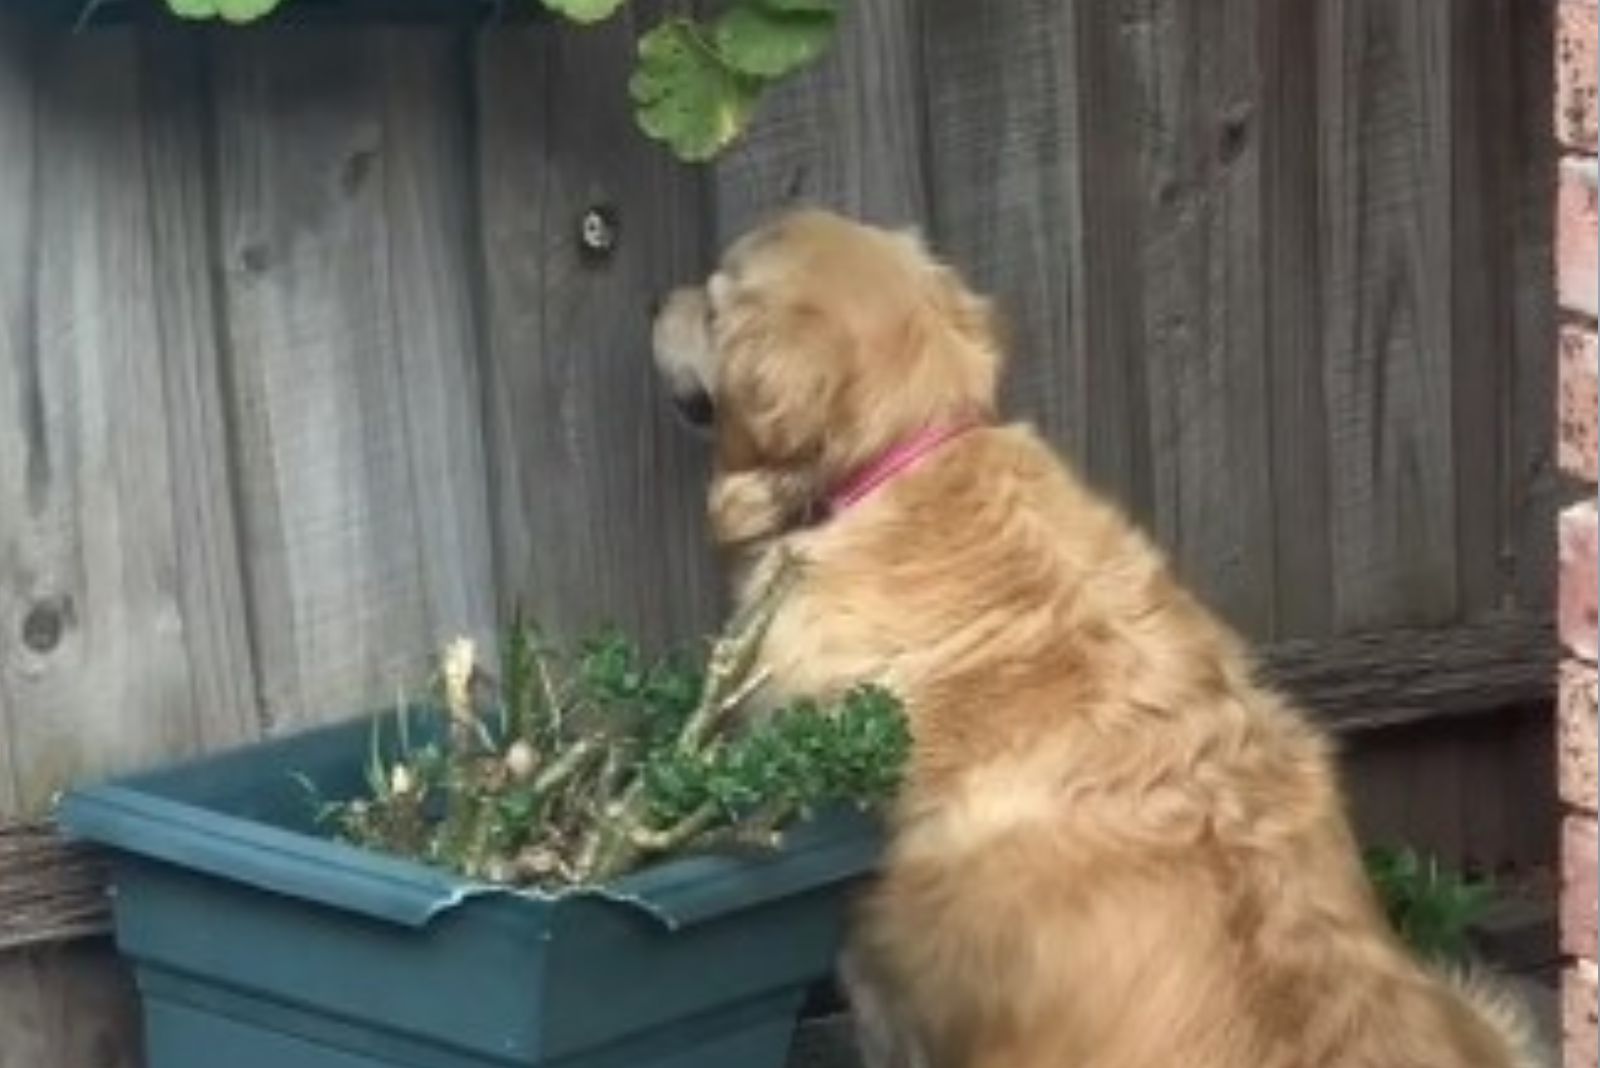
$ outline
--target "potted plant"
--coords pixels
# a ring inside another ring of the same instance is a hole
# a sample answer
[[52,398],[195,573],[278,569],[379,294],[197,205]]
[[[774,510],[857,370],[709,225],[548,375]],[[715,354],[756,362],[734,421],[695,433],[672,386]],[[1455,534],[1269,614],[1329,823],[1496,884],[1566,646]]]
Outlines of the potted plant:
[[910,743],[897,704],[883,691],[858,690],[831,707],[803,704],[736,728],[737,712],[760,681],[751,667],[772,599],[764,598],[713,647],[703,676],[676,663],[646,664],[615,635],[591,644],[571,663],[550,657],[526,628],[513,627],[502,648],[501,682],[490,685],[464,644],[445,656],[439,707],[345,723],[68,794],[59,810],[64,828],[109,850],[117,943],[133,967],[143,1000],[149,1068],[226,1064],[340,1068],[562,1064],[571,1068],[755,1068],[782,1065],[805,991],[831,971],[850,885],[870,872],[878,845],[873,820],[858,807],[891,792]]

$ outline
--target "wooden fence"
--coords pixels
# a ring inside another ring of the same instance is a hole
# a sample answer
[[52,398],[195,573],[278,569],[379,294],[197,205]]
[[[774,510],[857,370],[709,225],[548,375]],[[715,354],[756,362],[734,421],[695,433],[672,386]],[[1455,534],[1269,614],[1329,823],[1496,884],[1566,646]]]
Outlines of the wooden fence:
[[[648,299],[701,268],[716,245],[780,203],[821,200],[884,222],[914,222],[1005,309],[1015,345],[1009,397],[1152,528],[1211,601],[1266,647],[1272,669],[1353,739],[1351,780],[1365,825],[1495,865],[1547,860],[1550,522],[1549,6],[1504,0],[861,0],[826,69],[781,90],[746,142],[712,170],[680,166],[635,133],[623,91],[635,29],[353,27],[183,34],[125,27],[78,34],[0,14],[0,820],[12,819],[13,876],[37,838],[21,828],[65,782],[304,725],[385,699],[447,634],[487,631],[516,598],[565,629],[608,615],[661,640],[686,640],[715,622],[719,592],[701,529],[702,459],[663,411],[645,352]],[[100,944],[79,942],[0,951],[0,1068],[134,1064],[125,982]],[[614,227],[615,247],[590,250],[579,237],[587,213]]]

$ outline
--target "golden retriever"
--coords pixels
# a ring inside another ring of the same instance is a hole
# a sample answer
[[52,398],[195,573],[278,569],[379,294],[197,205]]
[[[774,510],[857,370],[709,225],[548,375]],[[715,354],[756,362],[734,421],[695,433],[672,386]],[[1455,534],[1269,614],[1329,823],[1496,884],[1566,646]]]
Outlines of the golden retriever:
[[866,892],[852,925],[844,968],[872,1064],[945,1068],[1489,1068],[1537,1063],[1528,1028],[1506,1000],[1440,977],[1416,962],[1391,932],[1365,876],[1325,737],[1298,709],[1258,682],[1242,642],[1178,583],[1161,553],[1106,500],[1092,492],[1031,428],[994,421],[1001,359],[988,305],[910,234],[876,229],[810,209],[785,216],[737,241],[704,286],[675,291],[653,323],[657,366],[686,412],[712,424],[715,455],[708,510],[716,539],[745,564],[739,583],[746,597],[780,545],[801,561],[801,578],[779,607],[761,653],[777,699],[880,681],[904,697],[915,740],[910,771],[893,813],[882,875]]

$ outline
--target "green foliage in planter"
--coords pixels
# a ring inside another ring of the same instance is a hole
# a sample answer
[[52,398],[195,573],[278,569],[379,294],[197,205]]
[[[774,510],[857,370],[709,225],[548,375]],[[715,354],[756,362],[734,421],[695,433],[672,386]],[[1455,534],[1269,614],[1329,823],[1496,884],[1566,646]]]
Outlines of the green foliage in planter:
[[[702,162],[716,155],[744,130],[764,93],[776,83],[815,62],[826,52],[837,28],[840,0],[729,0],[717,16],[708,20],[673,16],[645,33],[639,38],[637,66],[628,84],[639,127],[649,136],[666,144],[681,160]],[[236,24],[259,20],[290,0],[165,0],[172,12],[185,19],[217,19]],[[540,4],[577,24],[594,25],[616,16],[628,0],[507,0]]]
[[[478,667],[469,642],[454,643],[444,656],[437,700],[418,713],[401,703],[388,745],[375,730],[367,771],[367,797],[318,803],[321,818],[353,843],[451,868],[475,879],[548,888],[605,883],[654,858],[684,850],[775,845],[783,826],[824,806],[847,803],[871,807],[895,793],[909,751],[910,735],[898,701],[883,689],[856,688],[831,706],[802,701],[745,725],[737,714],[765,679],[754,666],[756,650],[790,573],[782,569],[773,586],[714,644],[704,669],[681,659],[648,660],[633,641],[613,630],[597,635],[568,657],[546,646],[532,627],[515,623],[503,641],[501,678],[494,682]],[[413,744],[414,714],[444,717],[449,729],[439,742]]]
[[1424,858],[1408,847],[1398,849],[1378,848],[1367,851],[1367,871],[1395,930],[1422,956],[1438,961],[1457,962],[1469,955],[1469,927],[1480,918],[1493,900],[1493,888],[1488,882],[1468,880],[1459,873],[1444,869],[1434,857]]

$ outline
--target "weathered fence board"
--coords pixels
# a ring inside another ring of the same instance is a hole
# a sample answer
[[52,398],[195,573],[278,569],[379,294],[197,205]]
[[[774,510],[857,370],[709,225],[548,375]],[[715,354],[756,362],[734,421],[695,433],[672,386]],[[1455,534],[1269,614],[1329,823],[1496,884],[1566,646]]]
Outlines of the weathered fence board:
[[712,234],[718,246],[785,206],[799,203],[824,204],[882,225],[907,226],[926,220],[928,197],[924,160],[926,117],[919,58],[919,28],[923,5],[917,0],[881,0],[875,3],[849,5],[837,47],[818,70],[779,86],[763,105],[761,123],[716,165],[712,178]]
[[1133,123],[1118,136],[1140,146],[1139,170],[1124,179],[1140,191],[1138,243],[1144,252],[1130,288],[1143,286],[1141,345],[1151,433],[1152,521],[1156,534],[1216,607],[1253,634],[1272,634],[1272,519],[1266,366],[1262,317],[1260,160],[1253,118],[1263,105],[1257,95],[1254,3],[1194,5],[1175,0],[1128,13],[1124,23],[1138,28],[1126,36],[1135,52],[1124,66],[1142,72]]
[[[0,21],[0,140],[8,149],[0,152],[0,289],[0,410],[8,413],[0,428],[0,516],[8,516],[0,534],[6,557],[18,551],[9,547],[24,535],[21,519],[27,496],[29,458],[41,433],[42,399],[35,385],[37,359],[33,354],[32,255],[36,240],[36,220],[31,208],[33,202],[37,75],[34,65],[36,36],[29,27],[10,18]],[[0,812],[14,812],[21,808],[17,753],[9,724],[14,714],[8,688],[0,685]],[[8,593],[0,594],[8,626],[15,626],[20,577],[9,574],[4,578]],[[0,658],[18,654],[0,651]]]
[[[1546,604],[1551,597],[1556,542],[1549,533],[1558,482],[1551,427],[1556,375],[1548,355],[1555,314],[1544,282],[1551,268],[1554,217],[1549,205],[1555,148],[1546,130],[1530,118],[1550,100],[1553,39],[1548,8],[1507,0],[1510,18],[1487,27],[1480,40],[1493,45],[1507,76],[1503,108],[1493,135],[1480,134],[1480,158],[1496,159],[1506,183],[1494,189],[1494,204],[1484,206],[1484,217],[1505,219],[1507,226],[1496,233],[1501,246],[1492,254],[1501,261],[1509,285],[1490,298],[1501,301],[1509,291],[1511,370],[1501,395],[1509,401],[1504,487],[1501,491],[1505,551],[1510,557],[1505,600],[1518,605]],[[1460,73],[1463,81],[1493,77],[1473,73],[1471,65]],[[1520,42],[1517,47],[1505,48],[1506,41]]]
[[1329,446],[1335,622],[1340,629],[1447,620],[1454,615],[1456,559],[1449,312],[1452,297],[1449,42],[1456,5],[1384,0],[1335,0],[1318,10],[1324,31],[1319,58],[1322,168],[1321,230]]
[[[674,425],[650,368],[648,335],[650,299],[690,275],[702,258],[698,192],[691,173],[636,136],[623,87],[631,54],[627,27],[619,35],[537,29],[498,34],[486,41],[479,66],[479,169],[487,300],[487,424],[503,609],[520,598],[542,621],[569,631],[613,615],[657,641],[686,638],[713,625],[717,586],[702,524],[704,463],[685,430]],[[583,246],[586,214],[600,247]],[[570,106],[587,93],[587,107]]]
[[1053,440],[1082,455],[1093,410],[1086,387],[1088,355],[1083,232],[1082,174],[1085,149],[1075,68],[1080,6],[1044,0],[1012,5],[973,4],[964,0],[934,0],[923,4],[923,69],[928,113],[928,168],[939,179],[930,191],[929,228],[937,234],[941,252],[961,267],[980,290],[1002,295],[1001,328],[1009,344],[1005,404],[1034,421]]
[[[0,815],[38,812],[69,778],[139,765],[235,740],[253,730],[253,704],[236,699],[252,678],[247,659],[226,656],[243,604],[226,585],[226,533],[205,501],[207,455],[219,457],[205,405],[189,405],[199,354],[185,282],[185,185],[175,140],[184,120],[145,72],[138,39],[123,33],[77,42],[28,34],[8,21],[0,24],[0,409],[0,614],[7,626],[0,644]],[[31,948],[0,955],[0,1066],[53,1068],[138,1063],[129,982],[102,942]],[[31,865],[10,874],[25,880],[51,868]]]
[[407,54],[388,35],[326,29],[315,34],[287,31],[219,41],[212,70],[217,102],[216,161],[224,338],[236,439],[241,522],[264,717],[272,728],[286,728],[361,708],[419,677],[419,658],[452,630],[487,628],[490,593],[481,455],[469,437],[477,419],[473,337],[460,281],[470,275],[461,236],[444,232],[452,212],[465,218],[461,203],[448,204],[448,169],[462,164],[433,109],[446,108],[460,122],[465,85],[444,75],[453,38],[432,39]]
[[145,171],[138,40],[120,33],[81,42],[44,41],[40,58],[33,137],[22,145],[36,180],[0,208],[26,216],[22,240],[0,250],[27,305],[11,323],[0,375],[6,445],[0,448],[0,515],[6,516],[0,610],[9,627],[0,655],[0,684],[9,752],[8,809],[39,810],[70,777],[139,764],[239,737],[240,725],[227,708],[196,708],[191,685],[189,631],[182,613],[179,538],[173,503],[175,478],[162,359],[167,340],[158,321],[151,213],[162,196]]
[[1280,0],[1263,4],[1259,33],[1263,107],[1259,115],[1264,220],[1262,288],[1270,389],[1273,506],[1274,600],[1275,636],[1328,633],[1334,625],[1329,466],[1326,455],[1329,416],[1323,362],[1323,319],[1317,202],[1321,184],[1318,129],[1314,121],[1318,96],[1319,0]]
[[472,134],[469,122],[470,37],[458,32],[409,30],[385,32],[377,41],[385,128],[382,171],[389,288],[394,320],[394,357],[400,416],[407,435],[405,455],[416,522],[413,551],[421,576],[430,638],[463,631],[483,637],[496,619],[491,530],[482,421],[481,344],[475,286],[481,274],[473,204]]
[[97,941],[38,947],[0,957],[0,1068],[135,1068],[142,1063],[139,1046],[140,1030],[130,975],[114,965],[108,947]]
[[257,675],[247,605],[232,481],[230,415],[224,390],[225,370],[219,358],[219,309],[215,289],[209,206],[205,54],[194,37],[157,37],[142,41],[140,90],[143,96],[143,164],[150,195],[148,206],[151,239],[154,310],[159,331],[174,524],[178,534],[176,563],[181,616],[190,654],[191,703],[200,713],[201,739],[207,746],[252,737],[259,731]]

